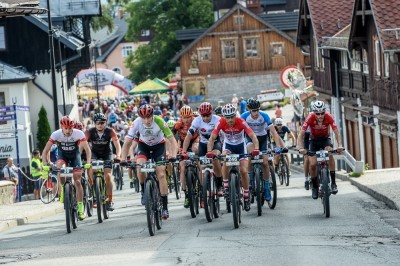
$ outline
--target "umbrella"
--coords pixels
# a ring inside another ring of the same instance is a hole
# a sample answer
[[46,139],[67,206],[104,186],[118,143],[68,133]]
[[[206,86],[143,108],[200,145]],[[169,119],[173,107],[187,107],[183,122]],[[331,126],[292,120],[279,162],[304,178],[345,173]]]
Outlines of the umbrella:
[[168,86],[167,88],[157,83],[152,80],[149,79],[144,82],[140,84],[133,89],[129,92],[130,95],[139,94],[144,94],[161,92],[165,92],[169,90]]

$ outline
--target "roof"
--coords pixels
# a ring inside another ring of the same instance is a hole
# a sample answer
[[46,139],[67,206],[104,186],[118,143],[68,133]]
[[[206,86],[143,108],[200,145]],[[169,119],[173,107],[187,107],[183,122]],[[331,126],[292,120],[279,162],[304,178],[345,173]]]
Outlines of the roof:
[[351,24],[349,24],[340,31],[333,36],[331,37],[323,37],[321,45],[324,49],[330,49],[346,51],[348,50],[348,44],[351,28]]
[[[400,8],[398,0],[387,0],[381,1],[373,0],[369,0],[370,2],[375,22],[380,39],[383,50],[387,52],[392,50],[399,51],[400,49]],[[396,33],[397,32],[398,37],[396,40]]]
[[100,43],[96,44],[97,47],[101,47],[111,42],[112,42],[112,45],[98,57],[97,56],[96,61],[102,62],[106,60],[107,58],[118,45],[120,43],[124,40],[126,34],[128,29],[128,25],[125,19],[116,18],[114,21],[115,27],[115,29],[111,35],[106,38],[106,39],[101,41]]
[[272,5],[279,5],[286,4],[287,2],[287,0],[261,0],[261,5],[267,6]]
[[271,24],[263,20],[258,16],[239,4],[237,4],[232,8],[220,19],[216,22],[188,45],[174,56],[171,60],[171,62],[174,62],[178,60],[181,56],[184,53],[191,49],[198,41],[204,37],[209,33],[210,33],[224,21],[228,17],[239,9],[244,12],[246,13],[266,26],[270,29],[287,39],[294,43],[295,43],[295,40],[290,36],[277,28]]
[[[55,34],[53,35],[55,39],[57,39],[61,41],[65,46],[72,50],[78,50],[82,49],[85,45],[85,43],[71,34],[63,31],[64,30],[56,30]],[[33,24],[47,33],[48,31],[48,22],[36,16],[26,16],[24,18]]]
[[25,81],[30,80],[33,76],[33,74],[26,71],[24,68],[20,67],[17,68],[0,61],[0,82],[9,82],[16,81],[14,82]]
[[47,9],[43,8],[39,8],[39,0],[0,0],[0,17],[12,16],[16,16],[20,15],[23,16],[35,14],[43,14],[47,13]]
[[315,37],[316,37],[319,43],[321,42],[323,37],[331,37],[333,36],[344,27],[351,23],[352,12],[353,8],[354,0],[305,0],[308,4],[309,9]]
[[282,31],[297,30],[299,16],[299,12],[284,12],[286,13],[268,14],[258,15],[262,18],[261,19],[277,28],[278,29]]
[[207,29],[185,29],[183,30],[177,30],[176,33],[176,39],[180,41],[184,41],[193,40],[204,33]]

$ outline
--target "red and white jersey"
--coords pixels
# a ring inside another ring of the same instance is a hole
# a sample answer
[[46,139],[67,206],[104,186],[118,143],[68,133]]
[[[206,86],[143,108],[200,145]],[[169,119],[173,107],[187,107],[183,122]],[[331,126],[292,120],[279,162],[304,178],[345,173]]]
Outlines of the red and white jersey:
[[318,124],[317,116],[313,113],[310,113],[307,117],[302,126],[302,130],[307,131],[308,126],[310,130],[310,137],[311,139],[320,138],[328,138],[329,136],[330,131],[329,126],[331,126],[333,131],[337,129],[337,125],[335,123],[334,119],[330,113],[326,112],[325,111],[324,118],[321,125]]
[[85,135],[82,131],[77,129],[73,129],[71,136],[67,137],[62,131],[62,129],[59,129],[51,134],[49,141],[54,144],[57,144],[60,149],[61,149],[63,153],[71,153],[76,152],[80,143],[83,141],[86,141]]
[[243,143],[245,140],[245,133],[248,135],[252,133],[253,133],[253,131],[249,126],[242,118],[236,117],[235,118],[234,126],[232,127],[229,126],[225,118],[221,118],[215,128],[212,132],[212,134],[218,135],[221,130],[224,134],[224,143],[232,145],[237,145]]

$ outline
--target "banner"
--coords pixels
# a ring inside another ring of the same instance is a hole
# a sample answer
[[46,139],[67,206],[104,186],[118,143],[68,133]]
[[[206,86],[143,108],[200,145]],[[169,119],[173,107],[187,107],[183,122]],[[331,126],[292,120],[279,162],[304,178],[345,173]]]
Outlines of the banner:
[[129,84],[123,76],[111,70],[100,68],[95,69],[88,69],[82,70],[76,75],[77,81],[77,87],[88,87],[95,88],[96,84],[96,73],[97,75],[97,86],[103,88],[107,85],[112,85],[120,89],[124,94],[128,94],[130,88],[126,88],[126,86],[131,86],[132,83]]

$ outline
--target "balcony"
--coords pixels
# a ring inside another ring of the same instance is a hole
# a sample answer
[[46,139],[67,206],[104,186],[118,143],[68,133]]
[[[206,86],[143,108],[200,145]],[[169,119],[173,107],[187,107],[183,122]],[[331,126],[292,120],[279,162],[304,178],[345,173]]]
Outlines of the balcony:
[[371,103],[385,109],[391,110],[395,111],[400,110],[400,81],[393,81],[385,79],[381,79],[379,80],[374,80],[371,89]]

